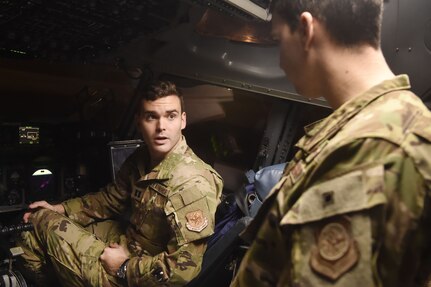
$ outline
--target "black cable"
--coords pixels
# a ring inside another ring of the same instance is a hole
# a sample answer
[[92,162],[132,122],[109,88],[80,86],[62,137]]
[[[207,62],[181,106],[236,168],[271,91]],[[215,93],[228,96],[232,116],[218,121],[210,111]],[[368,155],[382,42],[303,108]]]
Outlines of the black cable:
[[28,231],[33,229],[33,224],[31,223],[24,223],[22,224],[13,225],[7,226],[1,226],[0,229],[0,236],[2,235],[6,235],[10,234],[17,233],[24,231]]

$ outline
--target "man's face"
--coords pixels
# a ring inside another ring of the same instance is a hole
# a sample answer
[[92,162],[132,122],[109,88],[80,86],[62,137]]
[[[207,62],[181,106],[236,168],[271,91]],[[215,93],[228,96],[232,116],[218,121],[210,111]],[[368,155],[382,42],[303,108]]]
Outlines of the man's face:
[[161,162],[165,157],[179,141],[182,135],[182,129],[184,129],[186,125],[186,113],[181,111],[181,105],[179,97],[175,95],[165,96],[154,101],[141,100],[141,108],[138,119],[138,127],[147,146],[150,154],[151,160],[154,162]]
[[299,30],[297,29],[293,32],[288,24],[275,12],[272,19],[272,29],[271,34],[274,40],[275,40],[279,43],[280,55],[280,66],[284,71],[289,81],[291,81],[297,91],[301,94],[304,82],[304,78],[302,74],[304,70],[304,51],[301,40]]

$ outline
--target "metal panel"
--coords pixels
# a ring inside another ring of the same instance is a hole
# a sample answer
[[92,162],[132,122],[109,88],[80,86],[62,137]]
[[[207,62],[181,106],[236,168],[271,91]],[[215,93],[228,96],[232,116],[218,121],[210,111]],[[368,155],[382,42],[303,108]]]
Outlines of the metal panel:
[[[309,99],[298,95],[290,82],[286,80],[284,72],[279,67],[279,48],[274,45],[261,45],[235,42],[220,38],[201,36],[194,32],[194,24],[204,12],[200,11],[194,14],[195,19],[188,23],[180,25],[173,29],[160,34],[157,39],[166,44],[145,60],[151,63],[154,69],[172,74],[195,79],[219,85],[251,91],[281,98],[328,107],[327,103],[323,98]],[[124,54],[132,62],[134,53]]]
[[426,45],[431,37],[431,1],[427,0],[391,0],[385,3],[385,7],[382,40],[382,48],[386,58],[390,66],[396,74],[405,73],[410,76],[413,91],[422,97],[431,86],[431,49]]
[[[241,43],[231,41],[221,38],[203,36],[196,33],[194,27],[204,12],[201,6],[191,7],[189,15],[191,21],[167,30],[157,36],[157,40],[162,43],[161,48],[150,54],[142,53],[143,49],[136,45],[134,50],[132,45],[124,49],[122,54],[130,63],[137,62],[149,62],[155,70],[228,87],[243,89],[271,96],[327,107],[329,106],[323,98],[307,99],[297,94],[293,86],[285,77],[284,73],[279,67],[279,50],[277,46]],[[431,62],[431,14],[431,0],[390,0],[385,2],[385,6],[382,30],[382,49],[390,66],[396,74],[405,73],[410,75],[413,91],[421,96],[430,88]]]

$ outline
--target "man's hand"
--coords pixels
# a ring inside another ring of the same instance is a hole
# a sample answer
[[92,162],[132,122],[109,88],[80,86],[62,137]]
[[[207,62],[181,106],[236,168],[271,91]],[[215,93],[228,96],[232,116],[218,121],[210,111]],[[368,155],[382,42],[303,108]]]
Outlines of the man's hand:
[[35,202],[30,204],[29,207],[30,211],[24,213],[23,217],[23,221],[27,224],[32,213],[41,208],[49,209],[56,212],[61,214],[65,214],[65,210],[63,206],[63,205],[60,204],[52,205],[45,201],[37,201]]
[[117,271],[125,260],[129,258],[129,252],[122,246],[116,243],[111,243],[110,246],[105,248],[103,253],[101,254],[100,258],[102,265],[108,274],[115,276]]

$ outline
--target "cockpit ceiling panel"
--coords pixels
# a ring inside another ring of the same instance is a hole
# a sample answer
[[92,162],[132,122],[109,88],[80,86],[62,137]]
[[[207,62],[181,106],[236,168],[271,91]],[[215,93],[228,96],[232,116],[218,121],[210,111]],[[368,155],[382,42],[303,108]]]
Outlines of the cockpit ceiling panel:
[[186,0],[187,2],[207,7],[233,17],[239,18],[246,21],[271,21],[271,15],[269,12],[270,0]]
[[211,9],[207,9],[199,22],[196,26],[196,31],[202,35],[217,37],[221,37],[230,40],[240,42],[261,44],[268,45],[276,45],[275,41],[272,40],[270,32],[271,30],[271,24],[268,22],[247,22],[240,19],[223,14]]
[[65,61],[69,62],[75,60],[82,61],[94,59],[102,53],[116,48],[141,35],[150,34],[169,26],[174,20],[181,1],[171,0],[148,0],[144,1],[138,0],[90,0],[86,1],[72,0],[58,0],[54,1],[40,0],[17,1],[13,0],[0,0],[0,55],[17,58],[44,58],[55,61]]
[[[175,74],[184,75],[214,83],[225,84],[258,92],[265,91],[272,95],[277,91],[290,97],[301,99],[279,67],[279,48],[272,43],[269,33],[270,23],[257,18],[244,8],[249,5],[267,11],[270,0],[90,0],[86,1],[70,0],[30,0],[24,1],[0,0],[0,56],[31,59],[38,58],[55,62],[67,62],[115,64],[119,58],[125,58],[130,66],[139,67],[148,63],[152,64],[162,72],[171,71]],[[389,65],[396,74],[407,73],[410,77],[413,91],[423,98],[430,89],[431,59],[431,1],[388,0],[384,2],[384,13],[382,31],[382,49]],[[239,9],[235,3],[243,8]]]

